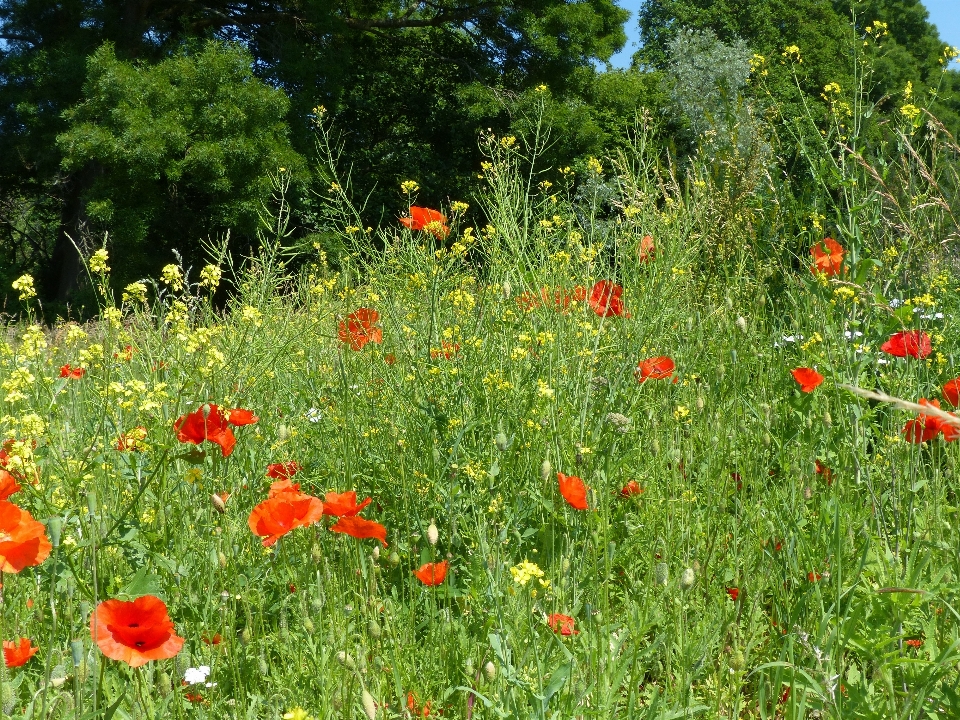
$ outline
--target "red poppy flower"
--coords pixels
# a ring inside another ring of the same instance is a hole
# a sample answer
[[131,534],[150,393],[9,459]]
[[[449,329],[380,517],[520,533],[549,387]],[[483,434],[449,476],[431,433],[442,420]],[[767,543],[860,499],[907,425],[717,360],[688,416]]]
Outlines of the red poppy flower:
[[449,228],[446,224],[446,217],[438,211],[427,208],[415,206],[411,206],[410,211],[411,216],[398,219],[402,224],[411,230],[426,231],[431,233],[438,239],[443,239],[449,234]]
[[824,376],[812,368],[801,367],[791,370],[794,379],[800,386],[800,391],[804,393],[810,393],[820,385],[824,380]]
[[740,592],[739,588],[735,587],[729,587],[731,588],[726,588],[726,592],[730,599],[735,602],[738,600]]
[[407,707],[410,713],[415,716],[418,715],[425,718],[430,716],[431,706],[431,702],[429,701],[424,704],[418,714],[417,705],[417,698],[413,692],[408,692],[407,701]]
[[205,631],[201,636],[203,643],[208,645],[215,646],[222,644],[222,637],[220,633],[215,633],[211,635]]
[[547,619],[549,627],[556,633],[557,632],[564,636],[569,636],[579,634],[579,630],[574,629],[575,619],[567,615],[556,613],[552,613]]
[[832,469],[824,465],[817,458],[815,461],[815,470],[816,474],[822,475],[828,486],[832,484],[833,479],[832,474]]
[[6,470],[0,469],[0,501],[5,501],[13,494],[21,489],[21,487],[14,476]]
[[587,510],[588,508],[586,496],[587,492],[587,487],[582,479],[576,476],[568,476],[558,472],[557,474],[560,493],[569,505],[573,508],[579,510]]
[[0,570],[9,573],[19,573],[23,568],[39,565],[49,556],[52,547],[46,535],[45,525],[35,520],[30,513],[5,500],[0,502]]
[[907,639],[903,642],[907,645],[913,648],[917,649],[921,647],[923,643],[923,640],[918,638],[911,639]]
[[837,241],[828,237],[810,249],[816,263],[811,267],[811,271],[815,274],[822,273],[829,277],[832,277],[840,274],[845,250]]
[[240,408],[230,409],[225,411],[225,417],[227,422],[234,426],[242,426],[255,424],[259,421],[259,417],[255,415],[249,410]]
[[[915,443],[927,442],[934,439],[938,434],[942,432],[947,443],[953,441],[960,437],[960,429],[941,418],[931,415],[921,414],[915,419],[907,422],[902,432],[908,442]],[[919,400],[919,405],[940,409],[939,401],[935,400],[928,400],[924,398]]]
[[956,408],[960,407],[960,377],[959,377],[949,381],[943,385],[942,390],[944,396],[952,406]]
[[675,369],[675,363],[669,356],[659,356],[646,359],[639,362],[634,372],[635,376],[639,383],[643,383],[650,379],[666,379],[672,376]]
[[382,343],[382,329],[375,324],[379,321],[379,313],[372,309],[362,307],[349,315],[338,324],[338,336],[341,342],[348,344],[354,351],[359,351],[369,342]]
[[33,655],[39,651],[39,647],[32,647],[30,639],[26,638],[20,638],[19,642],[15,641],[3,641],[2,645],[5,664],[7,668],[19,667],[27,663]]
[[459,352],[461,346],[457,343],[451,343],[447,341],[441,341],[441,349],[431,349],[430,353],[431,359],[437,359],[441,357],[448,360],[454,359]]
[[80,367],[72,368],[70,364],[66,364],[60,368],[60,378],[79,379],[83,377],[86,371],[85,368]]
[[932,351],[931,338],[924,332],[920,330],[912,330],[895,333],[880,347],[881,351],[897,357],[904,357],[908,355],[920,359],[926,358]]
[[276,543],[279,538],[295,528],[308,526],[320,520],[323,513],[323,505],[320,499],[299,492],[299,485],[293,485],[287,480],[280,480],[272,485],[268,499],[256,506],[252,511],[248,519],[248,526],[255,535],[263,537],[262,546],[268,547]]
[[174,633],[174,626],[163,601],[153,595],[147,595],[132,601],[112,599],[100,603],[92,614],[90,622],[91,635],[103,654],[108,658],[124,662],[133,667],[139,667],[152,660],[168,659],[177,656],[185,641]]
[[114,353],[113,357],[128,362],[132,360],[133,355],[138,351],[130,345],[126,345],[123,350]]
[[649,235],[645,235],[641,240],[638,246],[638,261],[641,263],[645,263],[655,258],[656,250],[653,238]]
[[348,516],[340,517],[336,523],[330,527],[330,531],[347,534],[358,539],[379,539],[383,547],[387,547],[386,536],[386,528],[379,523],[359,517],[355,516]]
[[284,463],[276,463],[268,465],[266,471],[266,477],[277,479],[288,479],[293,476],[302,469],[300,464],[294,461],[289,461]]
[[117,451],[128,452],[132,451],[141,452],[147,448],[145,441],[147,434],[147,429],[142,426],[138,426],[130,430],[119,435],[115,446]]
[[412,573],[426,586],[436,586],[443,583],[447,574],[449,567],[449,562],[445,560],[440,562],[423,564],[419,569]]
[[326,515],[340,517],[351,517],[356,515],[373,501],[368,497],[358,505],[356,500],[357,496],[356,491],[348,491],[343,493],[327,492],[324,497],[324,505],[323,514]]
[[644,489],[634,480],[630,480],[619,492],[620,496],[625,498],[644,493]]
[[808,581],[812,583],[817,582],[822,578],[821,574],[814,571],[811,571],[807,573]]
[[589,303],[590,307],[598,316],[603,317],[617,316],[630,317],[623,304],[622,299],[623,288],[609,280],[601,280],[595,284],[590,294]]
[[[224,457],[230,456],[236,443],[236,439],[228,424],[228,419],[217,405],[211,404],[204,404],[198,410],[180,417],[174,424],[174,428],[177,432],[177,439],[181,442],[187,442],[200,445],[205,439],[220,446]],[[231,410],[231,415],[236,412]]]

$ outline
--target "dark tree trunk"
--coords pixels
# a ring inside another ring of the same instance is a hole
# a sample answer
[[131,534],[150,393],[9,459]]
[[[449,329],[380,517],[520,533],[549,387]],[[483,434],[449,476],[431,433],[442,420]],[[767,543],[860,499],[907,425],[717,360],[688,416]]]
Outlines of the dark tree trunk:
[[82,235],[87,218],[85,212],[84,195],[101,171],[97,164],[91,163],[80,171],[68,177],[65,183],[66,189],[56,241],[51,261],[50,281],[49,286],[56,288],[56,301],[65,302],[79,287],[83,266],[82,259],[78,249],[83,243]]

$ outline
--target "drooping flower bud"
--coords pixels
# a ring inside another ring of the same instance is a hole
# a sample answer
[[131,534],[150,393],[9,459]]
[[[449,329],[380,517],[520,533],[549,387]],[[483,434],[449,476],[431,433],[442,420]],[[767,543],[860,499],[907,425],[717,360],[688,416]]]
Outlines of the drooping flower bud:
[[376,702],[371,694],[364,688],[361,695],[361,703],[365,714],[368,720],[375,720],[377,711],[377,707]]
[[216,494],[212,494],[210,498],[212,506],[218,513],[223,514],[226,512],[226,506],[224,500],[220,496]]
[[439,538],[438,529],[436,526],[434,521],[432,520],[426,531],[427,539],[431,546],[435,546],[437,543]]
[[542,464],[540,470],[540,475],[542,482],[547,482],[553,475],[553,469],[552,465],[549,460],[550,459],[545,459]]
[[681,590],[685,592],[692,588],[695,582],[695,571],[691,568],[686,568],[682,574],[679,583]]
[[484,674],[488,681],[492,682],[496,678],[497,674],[497,667],[492,661],[488,661],[484,666]]
[[654,567],[654,580],[655,584],[665,587],[668,583],[669,579],[669,569],[667,563],[661,562]]

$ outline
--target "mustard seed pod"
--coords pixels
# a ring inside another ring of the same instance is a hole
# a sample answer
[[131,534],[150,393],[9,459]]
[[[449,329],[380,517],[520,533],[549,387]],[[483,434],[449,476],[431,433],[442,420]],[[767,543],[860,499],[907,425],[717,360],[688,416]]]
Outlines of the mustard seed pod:
[[497,674],[497,667],[492,661],[488,661],[484,666],[484,674],[487,680],[491,682],[496,678]]
[[372,695],[364,688],[361,694],[361,704],[368,720],[375,720],[377,712],[377,705]]
[[695,582],[695,573],[693,568],[686,568],[683,572],[679,582],[680,588],[684,593],[691,589]]
[[549,460],[550,459],[546,459],[541,463],[540,474],[541,480],[546,483],[552,476],[553,469],[552,465]]
[[223,514],[226,512],[226,506],[224,501],[218,494],[213,494],[210,496],[210,500],[213,507],[218,513]]
[[351,655],[344,651],[339,651],[336,656],[337,661],[344,667],[349,670],[354,671],[356,670],[356,664]]
[[438,529],[435,524],[435,523],[432,519],[431,522],[427,529],[426,533],[428,541],[431,546],[435,546],[437,544],[439,537]]

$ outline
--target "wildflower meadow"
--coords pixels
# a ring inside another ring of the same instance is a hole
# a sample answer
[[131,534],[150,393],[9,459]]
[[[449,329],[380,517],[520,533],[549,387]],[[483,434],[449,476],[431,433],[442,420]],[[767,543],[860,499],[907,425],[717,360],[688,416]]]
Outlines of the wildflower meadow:
[[960,312],[954,163],[960,147],[935,119],[900,118],[884,167],[858,153],[854,123],[838,113],[832,133],[802,152],[824,180],[821,196],[798,197],[750,152],[694,162],[682,177],[644,143],[649,129],[640,118],[631,152],[593,160],[580,172],[537,164],[545,138],[481,135],[483,192],[473,199],[427,202],[414,179],[403,184],[409,212],[370,228],[362,223],[347,173],[336,166],[332,126],[317,121],[329,186],[319,208],[338,243],[288,244],[287,171],[273,174],[274,203],[262,211],[261,247],[249,252],[212,242],[206,266],[166,265],[158,277],[114,287],[109,243],[86,258],[86,274],[99,304],[93,320],[45,322],[29,274],[14,283],[22,305],[0,344],[0,552],[3,653],[0,698],[4,715],[28,718],[465,718],[960,718],[960,516],[958,508]]

